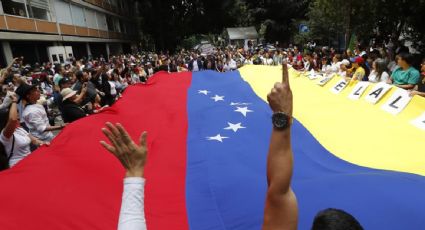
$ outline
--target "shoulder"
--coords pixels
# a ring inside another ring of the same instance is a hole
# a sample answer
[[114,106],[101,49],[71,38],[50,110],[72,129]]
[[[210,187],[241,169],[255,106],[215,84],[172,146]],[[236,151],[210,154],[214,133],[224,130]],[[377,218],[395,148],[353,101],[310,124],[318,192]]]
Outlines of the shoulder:
[[415,68],[414,67],[410,67],[409,72],[410,72],[416,76],[418,76],[419,78],[420,74],[419,71]]

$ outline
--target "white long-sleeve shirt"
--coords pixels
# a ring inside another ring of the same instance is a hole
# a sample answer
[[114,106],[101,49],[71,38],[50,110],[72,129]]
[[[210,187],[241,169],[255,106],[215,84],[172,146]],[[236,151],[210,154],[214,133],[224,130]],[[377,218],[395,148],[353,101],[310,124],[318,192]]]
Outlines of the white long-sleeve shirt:
[[124,179],[124,189],[122,199],[122,203],[120,212],[118,230],[146,230],[146,222],[144,210],[144,191],[145,179],[140,177],[129,177]]

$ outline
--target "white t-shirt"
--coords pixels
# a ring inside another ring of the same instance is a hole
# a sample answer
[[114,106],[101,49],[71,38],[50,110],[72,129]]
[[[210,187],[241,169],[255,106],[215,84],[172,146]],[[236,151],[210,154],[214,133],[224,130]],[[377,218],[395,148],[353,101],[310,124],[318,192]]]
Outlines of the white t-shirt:
[[228,61],[230,62],[226,62],[223,68],[223,69],[225,72],[235,70],[237,69],[237,64],[235,60],[231,59]]
[[108,83],[109,83],[111,88],[110,92],[112,96],[116,96],[117,94],[115,82],[111,81],[108,81]]
[[46,112],[43,106],[38,104],[33,104],[25,107],[25,108],[22,115],[24,121],[28,128],[30,133],[35,137],[45,142],[50,142],[53,138],[54,136],[52,132],[50,131],[45,132],[46,128],[50,126],[48,117]]
[[[372,70],[372,71],[369,76],[369,78],[368,76],[370,82],[378,83],[376,82],[378,82],[377,77],[377,72],[374,70]],[[389,78],[390,77],[388,73],[384,71],[381,75],[379,82],[387,82],[387,81]]]
[[329,71],[332,73],[338,73],[340,69],[340,63],[338,62],[336,63],[332,63],[332,65],[330,67]]
[[193,67],[192,71],[194,72],[199,71],[199,68],[197,60],[194,60],[193,63]]
[[339,76],[345,78],[346,76],[346,71],[343,71],[341,69],[338,73]]
[[266,61],[265,65],[273,65],[273,59],[271,58],[265,59],[266,60],[265,63]]
[[31,153],[30,146],[31,140],[30,140],[28,132],[23,129],[22,127],[17,127],[19,128],[16,128],[13,134],[9,139],[5,137],[3,133],[4,131],[3,129],[0,135],[0,141],[4,146],[7,156],[9,157],[12,149],[13,135],[15,139],[13,154],[9,162],[10,167],[12,167],[21,160],[27,156]]
[[148,75],[149,77],[153,75],[154,73],[154,72],[153,68],[149,68],[148,71]]

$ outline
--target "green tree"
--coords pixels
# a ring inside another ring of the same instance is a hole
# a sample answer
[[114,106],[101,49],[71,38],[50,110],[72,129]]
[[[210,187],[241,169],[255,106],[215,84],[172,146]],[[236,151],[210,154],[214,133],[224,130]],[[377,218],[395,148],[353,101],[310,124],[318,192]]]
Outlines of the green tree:
[[390,36],[395,40],[399,39],[401,35],[411,39],[419,50],[424,50],[423,43],[425,30],[422,24],[424,20],[425,0],[395,0],[397,1],[382,0],[356,1],[352,0],[313,0],[310,5],[307,15],[309,27],[311,31],[308,35],[310,39],[314,39],[323,43],[328,39],[330,34],[334,34],[338,32],[344,33],[346,46],[354,33],[359,38],[366,42],[373,38],[377,39],[378,42],[382,42]]
[[293,23],[297,20],[305,18],[305,15],[307,11],[307,7],[310,1],[308,0],[245,0],[247,6],[254,20],[254,22],[258,29],[264,26],[264,36],[266,40],[270,42],[279,41],[285,43],[290,42],[295,34],[296,34],[299,27]]

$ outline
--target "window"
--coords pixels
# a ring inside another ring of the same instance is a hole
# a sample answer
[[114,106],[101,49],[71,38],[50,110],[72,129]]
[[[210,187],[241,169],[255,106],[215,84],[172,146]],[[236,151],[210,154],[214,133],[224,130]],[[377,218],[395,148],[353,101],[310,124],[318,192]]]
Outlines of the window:
[[56,20],[60,23],[71,25],[73,24],[72,19],[70,8],[68,3],[59,0],[55,0],[54,3],[54,5],[56,13]]
[[121,30],[120,23],[118,18],[114,18],[114,27],[115,25],[114,30],[116,32],[121,32]]
[[98,26],[100,30],[107,31],[108,29],[107,21],[106,16],[105,14],[101,13],[96,13],[96,15]]
[[46,20],[50,20],[49,3],[49,1],[47,0],[27,0],[27,4],[29,4],[28,10],[30,14],[30,17],[38,19]]
[[95,29],[97,29],[96,12],[92,10],[86,9],[85,10],[85,20],[86,18],[87,27]]
[[86,26],[86,20],[85,22],[84,12],[83,8],[75,5],[71,5],[71,10],[73,22],[74,25],[84,27]]
[[25,0],[1,0],[3,8],[4,12],[4,13],[18,16],[27,17],[27,13],[25,4]]
[[48,0],[2,0],[2,4],[4,12],[8,14],[24,17],[28,17],[33,18],[45,20],[50,20],[50,13]]
[[123,33],[127,33],[125,24],[124,23],[122,20],[119,20],[119,22],[122,34]]
[[114,24],[112,16],[107,15],[106,18],[107,23],[107,27],[109,31],[114,31]]

